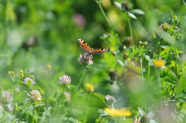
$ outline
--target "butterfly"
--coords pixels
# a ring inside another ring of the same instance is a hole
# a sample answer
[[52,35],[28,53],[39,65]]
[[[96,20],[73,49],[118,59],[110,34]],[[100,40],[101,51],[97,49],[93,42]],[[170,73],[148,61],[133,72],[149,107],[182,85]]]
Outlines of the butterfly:
[[85,42],[80,38],[77,38],[78,42],[79,40],[80,48],[82,49],[86,52],[90,54],[94,54],[92,55],[97,54],[104,52],[109,51],[109,49],[104,49],[106,48],[102,49],[96,49],[92,48]]

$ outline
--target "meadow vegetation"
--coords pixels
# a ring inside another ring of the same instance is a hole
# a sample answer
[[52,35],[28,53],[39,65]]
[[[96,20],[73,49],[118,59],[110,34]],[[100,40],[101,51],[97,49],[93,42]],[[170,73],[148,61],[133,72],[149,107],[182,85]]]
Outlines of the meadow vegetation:
[[[186,117],[186,37],[186,0],[88,0],[39,0],[35,1],[19,0],[0,0],[0,122],[5,123],[81,123],[167,123],[186,123]],[[91,47],[96,49],[103,48],[110,50],[102,53],[95,54],[85,53],[79,43],[78,38],[82,39]]]

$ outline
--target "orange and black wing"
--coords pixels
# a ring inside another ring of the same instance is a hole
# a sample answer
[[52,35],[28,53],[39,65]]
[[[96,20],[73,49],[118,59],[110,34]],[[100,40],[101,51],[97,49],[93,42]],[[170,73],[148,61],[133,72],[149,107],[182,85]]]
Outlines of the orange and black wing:
[[91,49],[89,45],[81,39],[80,38],[76,39],[79,41],[80,47],[80,48],[84,50],[85,52],[90,53],[90,49]]
[[81,48],[82,49],[86,52],[90,54],[98,54],[104,52],[109,51],[109,49],[96,49],[92,48],[85,42],[80,38],[76,39],[78,40]]
[[106,48],[102,49],[96,49],[90,52],[92,54],[99,54],[100,53],[109,51],[109,49],[104,49]]

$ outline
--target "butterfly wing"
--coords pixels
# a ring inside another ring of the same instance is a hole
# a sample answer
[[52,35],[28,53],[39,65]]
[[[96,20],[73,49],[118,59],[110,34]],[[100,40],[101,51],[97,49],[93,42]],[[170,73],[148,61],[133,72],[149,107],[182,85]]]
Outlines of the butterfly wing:
[[109,51],[109,49],[104,49],[106,48],[102,49],[96,49],[92,51],[91,50],[91,54],[99,54],[100,53]]
[[89,50],[91,49],[89,45],[84,41],[80,38],[76,39],[79,41],[80,47],[80,48],[84,50],[85,52],[90,53]]

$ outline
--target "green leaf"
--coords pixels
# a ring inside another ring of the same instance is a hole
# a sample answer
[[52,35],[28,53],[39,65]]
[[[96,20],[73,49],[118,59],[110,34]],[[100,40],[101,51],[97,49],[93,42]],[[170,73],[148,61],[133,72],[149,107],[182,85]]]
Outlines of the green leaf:
[[131,18],[136,19],[138,18],[133,14],[129,12],[127,12],[127,13]]
[[68,86],[74,88],[75,88],[77,87],[68,83],[65,84]]
[[142,56],[143,55],[145,50],[144,51],[144,46],[141,46],[139,49],[139,51],[138,56]]
[[104,110],[100,109],[98,109],[98,113],[102,116],[108,116],[108,115]]
[[168,77],[167,76],[165,77],[160,79],[160,80],[172,85],[175,85],[175,81],[174,81]]
[[18,106],[16,106],[16,111],[19,112],[20,111],[20,107]]
[[154,64],[153,65],[153,60],[152,58],[151,60],[149,55],[143,55],[146,60],[148,60],[148,64],[149,66],[153,66]]
[[17,81],[21,84],[24,84],[24,82],[19,80]]
[[133,121],[133,119],[126,119],[121,123],[132,123]]
[[52,97],[48,97],[48,100],[55,102],[56,102],[57,99]]
[[100,99],[104,102],[105,102],[105,97],[104,96],[97,93],[94,93],[94,95]]
[[115,2],[113,3],[121,10],[122,10],[121,3]]
[[169,78],[175,81],[177,81],[178,80],[176,76],[174,75],[169,71],[167,75]]
[[140,74],[141,74],[141,68],[136,66],[130,65],[126,65],[126,67]]
[[183,0],[184,5],[186,6],[186,0]]
[[138,14],[142,15],[145,14],[142,10],[138,9],[134,9],[130,11],[131,13]]
[[124,65],[123,61],[122,61],[118,59],[117,61],[121,66],[125,66]]
[[27,83],[28,86],[31,86],[32,84],[31,80],[28,80]]
[[178,93],[177,92],[177,97],[179,97],[179,96],[183,90],[186,90],[186,81],[185,83],[186,77],[186,70],[184,70],[183,73],[178,82],[177,88],[176,89]]
[[138,49],[134,44],[133,49],[133,53],[136,54],[138,53]]

